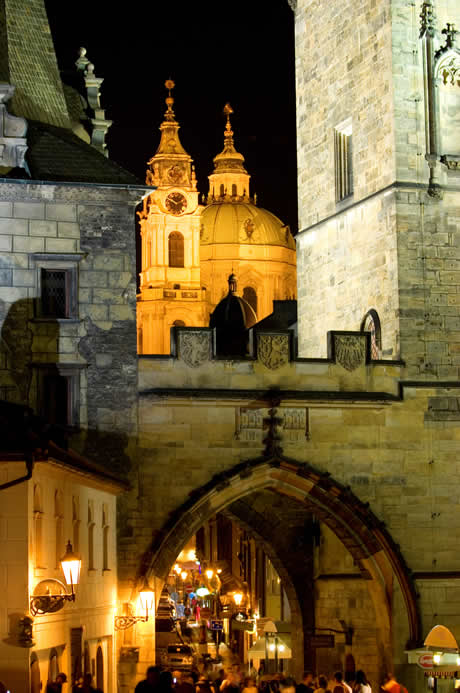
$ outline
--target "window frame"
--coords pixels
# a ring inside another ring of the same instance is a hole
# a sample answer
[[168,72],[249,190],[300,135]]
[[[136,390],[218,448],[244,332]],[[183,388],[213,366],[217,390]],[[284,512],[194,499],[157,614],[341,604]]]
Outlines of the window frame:
[[[35,303],[35,318],[47,321],[58,321],[78,320],[78,264],[84,255],[80,253],[71,254],[51,253],[34,253],[33,258],[35,263],[36,275],[37,297]],[[60,317],[46,314],[43,304],[43,271],[61,271],[65,273],[66,307],[66,316]]]
[[[171,268],[185,268],[185,239],[183,234],[179,231],[175,230],[168,235],[168,266]],[[180,246],[182,253],[178,252]],[[183,264],[177,264],[181,260]],[[172,260],[175,260],[175,264],[173,264]]]
[[[45,382],[47,376],[59,376],[66,379],[68,391],[67,394],[67,423],[59,425],[74,427],[79,426],[80,400],[80,373],[82,369],[86,367],[86,364],[36,363],[31,364],[37,371],[37,410],[40,416],[47,419],[47,414],[45,406],[46,387]],[[56,423],[51,421],[48,423]]]
[[353,177],[353,136],[352,119],[350,117],[334,127],[334,164],[335,186],[335,197],[336,203],[340,203],[352,197],[354,193]]

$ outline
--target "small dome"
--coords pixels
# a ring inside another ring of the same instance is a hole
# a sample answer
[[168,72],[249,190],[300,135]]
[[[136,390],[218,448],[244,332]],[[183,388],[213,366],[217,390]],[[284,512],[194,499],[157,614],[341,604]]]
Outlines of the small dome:
[[209,245],[221,243],[259,245],[273,245],[285,247],[295,250],[295,242],[288,226],[284,225],[280,219],[270,212],[251,203],[235,202],[229,201],[210,204],[203,211],[201,217],[201,245]]
[[216,307],[210,317],[210,327],[213,328],[229,329],[234,331],[245,330],[253,326],[257,321],[256,313],[248,302],[242,298],[236,295],[236,278],[232,273],[228,279],[229,285],[229,292],[220,302]]

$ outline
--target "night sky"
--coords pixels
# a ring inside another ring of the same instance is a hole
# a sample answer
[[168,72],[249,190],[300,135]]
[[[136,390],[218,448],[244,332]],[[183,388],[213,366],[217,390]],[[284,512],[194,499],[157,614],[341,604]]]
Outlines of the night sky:
[[225,3],[215,0],[164,2],[134,0],[120,4],[107,0],[81,1],[77,3],[45,0],[59,64],[61,70],[72,69],[80,46],[86,47],[89,60],[94,63],[96,76],[104,78],[101,101],[106,110],[106,117],[114,121],[107,139],[111,158],[144,180],[147,160],[155,153],[159,140],[159,127],[165,110],[165,79],[172,78],[177,85],[174,91],[176,116],[181,124],[181,141],[195,161],[200,192],[207,192],[207,176],[212,170],[212,159],[223,147],[224,118],[222,112],[225,102],[230,102],[235,112],[232,119],[236,147],[245,157],[248,171],[251,175],[251,191],[257,193],[259,205],[268,208],[297,231],[297,221],[295,132],[294,17],[287,0],[235,0]]

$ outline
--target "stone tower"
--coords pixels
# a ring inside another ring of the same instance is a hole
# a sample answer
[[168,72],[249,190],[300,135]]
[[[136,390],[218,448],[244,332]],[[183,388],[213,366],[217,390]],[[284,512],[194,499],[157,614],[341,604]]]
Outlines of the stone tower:
[[402,0],[352,1],[325,4],[307,0],[297,0],[296,9],[297,98],[300,232],[297,238],[299,289],[299,348],[302,356],[323,356],[325,329],[370,330],[373,334],[373,358],[404,359],[409,376],[458,380],[460,360],[460,319],[458,315],[460,283],[460,126],[460,52],[455,42],[460,15],[459,3],[443,0],[409,3]]
[[201,290],[200,273],[200,215],[202,207],[198,203],[198,196],[195,172],[192,159],[182,146],[178,133],[180,127],[175,117],[171,92],[175,83],[168,79],[165,84],[169,91],[166,101],[167,108],[161,128],[161,139],[157,152],[148,163],[146,184],[155,186],[156,190],[144,200],[144,206],[139,215],[142,241],[142,270],[140,274],[140,292],[138,304],[138,353],[170,353],[170,328],[174,325],[202,326],[206,324],[205,291]]

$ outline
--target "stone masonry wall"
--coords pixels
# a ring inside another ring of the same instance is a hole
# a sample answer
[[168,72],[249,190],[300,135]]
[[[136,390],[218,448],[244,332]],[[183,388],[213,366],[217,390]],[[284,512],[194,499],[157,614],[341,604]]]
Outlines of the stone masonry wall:
[[[5,183],[0,185],[0,304],[1,308],[0,391],[1,398],[28,404],[37,411],[39,368],[47,364],[57,364],[56,369],[73,368],[77,382],[76,392],[77,420],[83,432],[71,441],[72,447],[110,467],[125,471],[129,466],[127,452],[136,422],[137,374],[135,314],[135,249],[134,210],[138,192],[118,188],[70,185],[44,185]],[[44,257],[66,264],[73,261],[77,272],[77,312],[72,319],[37,319],[38,286],[40,267]]]
[[[432,577],[416,579],[421,591],[422,632],[426,633],[436,613],[445,615],[443,622],[459,637],[460,608],[454,598],[457,580],[446,581],[442,571],[460,571],[460,559],[457,548],[460,532],[455,464],[460,435],[458,421],[432,417],[436,403],[448,402],[456,395],[440,389],[404,388],[403,400],[389,405],[323,404],[307,399],[287,406],[308,406],[310,439],[282,440],[284,454],[289,458],[307,462],[346,485],[382,519],[413,573],[428,572]],[[130,495],[129,503],[133,510],[126,515],[130,535],[120,542],[124,559],[120,577],[125,584],[139,567],[152,538],[160,531],[172,513],[197,489],[217,474],[230,469],[242,460],[258,458],[264,448],[259,440],[245,440],[236,434],[238,402],[222,399],[199,400],[188,395],[182,399],[157,397],[151,389],[156,387],[189,388],[221,387],[265,390],[276,381],[294,389],[325,391],[355,389],[390,391],[378,375],[393,373],[397,381],[401,370],[383,363],[348,373],[340,367],[321,362],[299,362],[269,372],[256,362],[218,362],[191,369],[174,358],[146,359],[140,361],[139,459],[138,484]],[[350,605],[346,615],[361,635],[363,644],[361,666],[375,672],[375,649],[371,644],[375,618],[367,615],[366,586],[360,582],[356,590],[339,584],[337,590],[349,590]],[[400,673],[407,660],[404,649],[407,638],[407,618],[404,605],[396,587],[392,610],[395,662]],[[326,608],[334,597],[324,588],[318,608]],[[449,614],[442,605],[449,590],[453,590]]]
[[299,228],[304,229],[336,212],[334,180],[334,128],[348,118],[352,118],[353,142],[354,200],[361,199],[391,183],[395,177],[391,44],[391,23],[390,0],[375,2],[371,0],[346,0],[339,5],[313,0],[299,0],[297,4],[295,36],[296,48],[297,132],[298,170]]
[[303,357],[323,357],[326,352],[325,334],[327,330],[359,330],[365,314],[371,309],[377,310],[382,326],[382,358],[397,358],[399,351],[398,316],[399,303],[398,288],[396,218],[396,208],[393,195],[379,194],[359,207],[355,207],[302,233],[297,236],[298,286],[299,354]]

